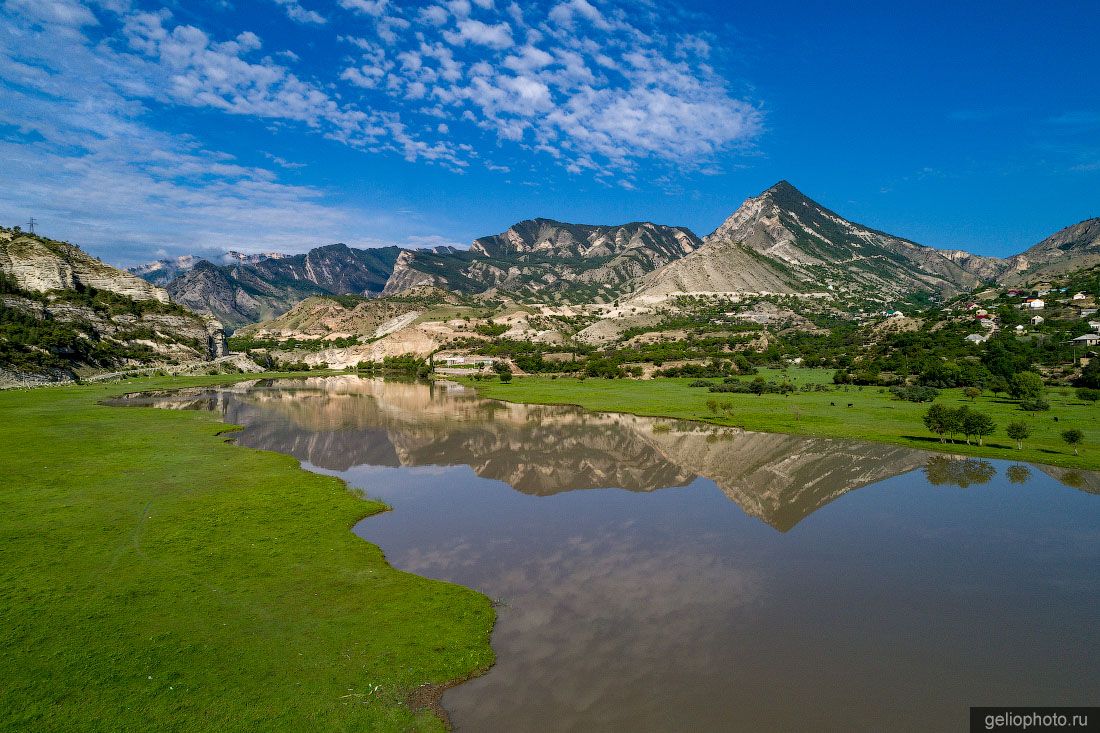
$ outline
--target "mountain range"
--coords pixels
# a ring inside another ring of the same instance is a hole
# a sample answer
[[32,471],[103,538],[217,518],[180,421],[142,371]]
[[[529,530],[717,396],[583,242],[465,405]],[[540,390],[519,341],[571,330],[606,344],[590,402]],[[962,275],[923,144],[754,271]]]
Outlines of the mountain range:
[[[310,295],[401,295],[429,287],[469,296],[506,296],[518,301],[552,303],[606,303],[624,298],[653,304],[684,294],[718,293],[735,294],[771,293],[826,298],[842,303],[889,303],[919,292],[949,297],[987,282],[1022,283],[1070,269],[1100,264],[1100,219],[1092,219],[1064,229],[1022,253],[1006,259],[986,257],[959,250],[941,250],[854,223],[810,199],[784,180],[745,202],[713,232],[701,239],[687,228],[639,221],[619,226],[578,225],[540,218],[519,222],[500,234],[479,238],[466,250],[449,247],[415,250],[397,248],[355,249],[342,244],[327,245],[300,255],[243,256],[225,265],[198,260],[165,285],[174,302],[213,315],[232,328],[270,318]],[[131,268],[132,272],[155,282],[168,267]]]

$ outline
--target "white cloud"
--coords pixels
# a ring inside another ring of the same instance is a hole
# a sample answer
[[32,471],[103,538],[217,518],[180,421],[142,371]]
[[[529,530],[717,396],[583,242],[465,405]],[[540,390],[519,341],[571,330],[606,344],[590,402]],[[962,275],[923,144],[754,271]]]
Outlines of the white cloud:
[[377,17],[383,15],[389,4],[388,0],[339,0],[339,4],[342,8],[358,12]]
[[[660,5],[636,13],[637,8],[607,0],[563,0],[540,12],[511,3],[500,8],[466,0],[449,0],[416,10],[419,32],[396,49],[400,64],[372,85],[420,114],[466,121],[504,141],[550,154],[570,171],[602,171],[609,166],[630,175],[642,160],[666,161],[678,168],[713,169],[713,158],[750,144],[763,127],[760,106],[732,94],[729,82],[715,70],[714,47],[706,31],[678,27],[678,33],[666,33]],[[360,75],[348,70],[344,78],[363,87]]]
[[435,163],[456,170],[509,171],[492,157],[518,150],[550,159],[570,173],[600,177],[609,185],[639,185],[641,165],[707,170],[758,136],[763,114],[719,73],[722,48],[704,31],[679,25],[670,33],[658,0],[650,0],[644,12],[622,0],[569,0],[540,6],[482,0],[440,0],[415,6],[383,0],[337,0],[345,11],[338,29],[309,7],[314,0],[273,0],[293,19],[347,44],[337,68],[313,64],[313,41],[279,49],[250,31],[213,29],[177,21],[169,11],[137,12],[119,0],[1,0],[0,13],[0,122],[16,131],[0,142],[0,215],[23,217],[28,208],[58,215],[69,209],[93,243],[110,218],[141,220],[129,235],[143,243],[227,242],[252,232],[267,248],[288,248],[288,242],[346,225],[351,214],[325,206],[325,192],[280,181],[298,166],[275,155],[262,162],[272,168],[242,163],[189,137],[164,134],[152,125],[149,109],[190,107],[255,120],[271,128],[310,131],[358,150]]
[[75,0],[6,0],[5,9],[36,21],[53,24],[66,28],[79,28],[85,26],[97,25],[98,21],[90,10]]
[[276,3],[284,8],[289,18],[297,22],[307,24],[324,24],[328,21],[322,15],[315,11],[306,9],[296,0],[274,0]]
[[443,7],[432,5],[419,10],[418,17],[421,22],[434,26],[441,26],[445,24],[449,17],[447,9]]
[[448,31],[444,33],[444,38],[453,45],[462,45],[468,42],[496,49],[505,49],[513,46],[512,30],[506,21],[491,25],[474,19],[465,19],[458,22],[457,31]]
[[[146,101],[157,99],[272,119],[295,120],[369,149],[391,149],[408,158],[455,159],[455,151],[440,143],[419,141],[392,115],[369,114],[340,104],[313,85],[295,77],[268,58],[248,60],[263,47],[257,35],[245,31],[229,41],[216,42],[195,27],[167,25],[167,13],[126,15],[124,36],[136,54],[119,43],[114,48],[81,35],[80,27],[95,25],[94,18],[68,7],[8,2],[0,11],[9,33],[0,33],[0,126],[12,131],[0,140],[0,220],[13,222],[33,213],[51,235],[81,243],[116,262],[134,262],[157,250],[176,253],[212,248],[300,250],[346,238],[347,230],[377,231],[401,227],[388,218],[328,204],[326,190],[283,182],[272,169],[239,161],[192,138],[163,132],[149,125]],[[275,155],[264,154],[273,164],[289,172],[302,166]]]
[[549,21],[572,29],[576,17],[583,19],[598,29],[606,31],[613,29],[613,24],[608,21],[598,9],[585,0],[568,0],[557,5],[549,12]]

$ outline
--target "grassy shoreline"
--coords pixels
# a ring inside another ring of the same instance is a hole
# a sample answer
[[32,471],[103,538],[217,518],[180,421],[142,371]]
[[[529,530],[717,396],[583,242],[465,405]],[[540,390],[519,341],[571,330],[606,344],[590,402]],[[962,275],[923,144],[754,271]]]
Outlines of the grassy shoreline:
[[6,653],[0,660],[0,730],[441,730],[444,723],[426,707],[414,711],[406,703],[422,685],[442,686],[485,670],[494,660],[488,637],[495,617],[489,599],[467,588],[401,572],[388,565],[380,549],[349,532],[354,523],[387,507],[355,496],[341,480],[304,471],[291,456],[239,447],[226,441],[227,425],[210,413],[99,406],[100,399],[136,390],[216,384],[255,378],[257,375],[133,379],[117,383],[0,392],[0,454],[4,455],[0,494],[0,635]]
[[[557,378],[524,375],[507,384],[494,380],[479,381],[460,377],[455,379],[476,389],[483,397],[521,403],[574,405],[592,410],[701,421],[753,431],[871,441],[984,458],[1020,461],[1084,470],[1100,470],[1100,430],[1096,429],[1100,406],[1080,402],[1069,388],[1050,389],[1047,396],[1052,408],[1049,412],[1023,412],[1015,402],[986,395],[970,400],[958,389],[943,389],[937,401],[953,406],[965,404],[990,415],[997,423],[997,432],[985,440],[985,446],[967,445],[963,440],[941,444],[923,425],[922,416],[929,406],[898,400],[874,387],[848,387],[826,392],[797,392],[788,396],[717,393],[688,386],[695,379],[663,378],[648,380],[628,380]],[[796,385],[831,382],[831,370],[791,369],[785,375]],[[1032,434],[1020,451],[1004,433],[1006,423],[1022,419],[1032,427]],[[1083,430],[1086,439],[1078,457],[1061,439],[1061,431],[1073,428]],[[705,403],[712,400],[733,403],[729,413],[714,414]],[[767,379],[778,378],[778,371],[760,370]]]

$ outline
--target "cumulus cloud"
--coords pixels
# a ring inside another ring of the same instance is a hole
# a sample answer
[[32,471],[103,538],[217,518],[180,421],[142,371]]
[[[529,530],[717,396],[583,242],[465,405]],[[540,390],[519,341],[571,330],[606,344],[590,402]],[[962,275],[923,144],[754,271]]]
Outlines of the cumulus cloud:
[[525,167],[494,160],[520,152],[551,161],[570,174],[598,176],[609,185],[641,186],[640,166],[662,166],[650,179],[685,169],[710,170],[753,141],[762,127],[762,109],[721,74],[721,48],[705,30],[678,23],[669,33],[665,0],[650,0],[642,7],[623,0],[558,0],[542,5],[503,0],[423,0],[417,4],[384,0],[337,0],[336,16],[327,18],[311,8],[314,0],[272,0],[291,22],[313,26],[309,36],[328,32],[342,62],[318,64],[314,41],[275,41],[244,28],[227,29],[193,12],[180,19],[167,10],[148,13],[123,0],[5,0],[0,6],[0,121],[9,131],[0,141],[0,215],[20,216],[37,201],[67,207],[88,226],[139,208],[149,225],[132,236],[148,243],[177,228],[207,242],[278,227],[291,238],[339,224],[343,215],[325,207],[320,191],[279,181],[294,167],[269,159],[277,171],[243,164],[191,137],[164,132],[150,112],[189,108],[318,135],[358,150],[451,169],[511,172],[522,185]]
[[490,25],[478,20],[464,19],[457,24],[457,31],[445,31],[444,36],[448,42],[454,45],[462,45],[468,42],[496,49],[503,49],[511,47],[513,43],[511,27],[505,22]]
[[289,18],[297,22],[307,24],[323,24],[328,21],[322,15],[315,11],[306,9],[296,0],[274,0],[276,3],[284,8]]
[[405,60],[392,68],[366,75],[360,67],[351,66],[343,78],[359,87],[383,90],[394,99],[411,104],[416,113],[465,121],[503,141],[550,155],[571,172],[598,172],[613,181],[635,185],[629,178],[642,161],[663,161],[678,168],[713,169],[715,158],[751,144],[762,128],[763,115],[759,105],[734,93],[731,82],[716,71],[714,46],[705,30],[666,32],[659,6],[644,12],[607,0],[564,0],[542,8],[464,0],[444,0],[408,12],[416,29],[396,58]]
[[[298,78],[266,57],[256,58],[263,46],[256,34],[244,32],[227,41],[216,41],[195,27],[171,25],[167,13],[125,15],[123,33],[115,49],[82,35],[82,27],[100,27],[95,16],[71,3],[8,2],[0,18],[13,32],[0,34],[0,128],[10,131],[0,138],[0,219],[19,222],[32,212],[56,235],[87,245],[116,262],[132,262],[158,250],[176,254],[213,248],[300,250],[346,238],[349,230],[378,230],[392,225],[384,218],[327,204],[327,192],[311,186],[289,184],[264,166],[246,164],[195,139],[158,130],[148,123],[149,103],[160,100],[264,118],[295,121],[358,145],[391,149],[407,157],[419,154],[454,155],[437,144],[415,140],[392,116],[372,115],[339,104],[317,87]],[[278,168],[291,172],[302,165],[265,153]]]
[[386,11],[389,4],[388,0],[339,0],[339,5],[343,8],[376,17],[383,15]]

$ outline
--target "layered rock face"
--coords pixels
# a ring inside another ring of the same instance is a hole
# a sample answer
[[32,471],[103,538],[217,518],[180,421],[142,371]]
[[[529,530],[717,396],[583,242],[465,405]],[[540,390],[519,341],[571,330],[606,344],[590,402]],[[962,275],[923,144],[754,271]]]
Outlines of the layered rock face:
[[1037,281],[1046,277],[1058,276],[1076,270],[1100,265],[1100,217],[1086,220],[1059,231],[1025,251],[1008,259],[1006,270],[1001,279],[1006,284],[1014,285]]
[[210,316],[201,316],[169,302],[167,293],[134,275],[111,267],[83,252],[73,245],[8,230],[0,230],[0,315],[0,383],[21,383],[64,380],[83,370],[106,370],[153,365],[177,365],[215,359],[229,354],[222,324]]
[[702,243],[689,229],[639,222],[616,226],[580,225],[545,219],[521,221],[503,233],[475,240],[468,252],[445,248],[401,254],[384,294],[397,294],[414,287],[431,286],[466,293],[500,291],[525,299],[543,299],[554,296],[574,302],[612,300],[630,289],[632,282],[652,271],[697,249]]
[[20,287],[28,291],[41,293],[57,290],[75,290],[91,288],[111,292],[137,300],[154,300],[164,303],[170,302],[168,293],[136,276],[108,265],[68,243],[0,229],[0,270],[10,275]]
[[299,255],[270,257],[254,261],[241,261],[225,266],[203,261],[169,283],[167,289],[174,301],[199,312],[208,313],[233,328],[279,315],[301,300],[314,295],[336,294],[376,295],[381,293],[393,271],[400,250],[396,247],[362,250],[350,248],[343,244],[334,244]]

